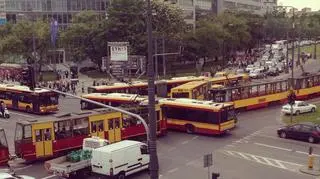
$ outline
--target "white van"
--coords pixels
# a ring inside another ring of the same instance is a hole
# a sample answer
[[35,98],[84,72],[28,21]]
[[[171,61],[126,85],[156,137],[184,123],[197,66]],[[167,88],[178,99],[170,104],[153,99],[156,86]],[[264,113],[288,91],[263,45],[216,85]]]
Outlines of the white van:
[[116,143],[99,148],[95,149],[92,154],[91,164],[92,168],[92,172],[103,175],[110,176],[117,176],[117,178],[122,179],[129,175],[143,170],[148,169],[150,159],[147,145],[141,142],[135,141],[125,140]]

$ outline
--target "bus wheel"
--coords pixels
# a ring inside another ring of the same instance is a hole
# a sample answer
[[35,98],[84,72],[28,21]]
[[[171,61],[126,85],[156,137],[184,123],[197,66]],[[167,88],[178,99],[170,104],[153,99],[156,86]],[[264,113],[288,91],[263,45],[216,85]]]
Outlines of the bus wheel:
[[26,106],[26,110],[29,114],[31,111],[31,110],[30,106]]
[[117,177],[117,179],[125,179],[125,171],[124,173],[123,171],[119,173]]
[[186,128],[186,132],[189,134],[193,134],[194,132],[194,126],[190,124],[188,124],[184,127]]

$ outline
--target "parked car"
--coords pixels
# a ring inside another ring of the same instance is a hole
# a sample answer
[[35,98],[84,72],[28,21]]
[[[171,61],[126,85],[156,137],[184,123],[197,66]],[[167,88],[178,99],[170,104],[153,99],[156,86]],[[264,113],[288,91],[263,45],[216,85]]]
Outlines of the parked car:
[[276,68],[277,68],[279,73],[282,73],[284,71],[283,66],[281,63],[277,65]]
[[[312,104],[309,104],[303,101],[295,101],[295,104],[293,106],[293,114],[298,115],[302,113],[311,112],[315,112],[317,108],[317,106]],[[282,112],[285,114],[291,114],[291,106],[288,104],[287,104],[282,107]]]
[[272,76],[278,76],[279,74],[279,72],[277,68],[273,67],[269,68],[269,69],[267,73],[267,75]]
[[256,79],[264,77],[264,75],[262,71],[258,69],[257,69],[253,71],[252,71],[249,73],[249,77],[252,78]]
[[255,68],[254,65],[248,65],[245,70],[247,71],[245,72],[250,72]]
[[236,72],[236,74],[245,74],[246,72],[242,69],[237,69]]
[[311,143],[319,142],[320,136],[320,126],[310,123],[304,123],[300,124],[296,124],[282,127],[277,130],[277,133],[280,138],[290,138],[294,139],[307,141]]

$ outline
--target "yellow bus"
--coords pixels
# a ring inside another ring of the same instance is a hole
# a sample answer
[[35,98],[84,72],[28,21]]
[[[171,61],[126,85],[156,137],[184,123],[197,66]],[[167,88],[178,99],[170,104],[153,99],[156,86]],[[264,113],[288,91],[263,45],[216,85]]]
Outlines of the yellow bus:
[[[88,87],[88,93],[125,93],[132,94],[147,95],[148,93],[148,83],[143,81],[133,81],[135,82],[125,83],[117,83],[105,85],[95,86]],[[155,81],[156,87],[156,92],[157,94],[161,93],[160,90],[164,90],[165,95],[160,97],[168,97],[171,89],[177,86],[193,81],[202,80],[208,78],[202,76],[198,77],[192,76],[188,76],[184,77],[179,77],[173,78],[166,80]],[[165,90],[162,86],[164,86]]]
[[192,81],[194,82],[189,82],[185,84],[172,88],[170,93],[170,97],[173,98],[186,98],[203,100],[207,98],[207,93],[210,88],[211,83],[207,81]]
[[237,120],[233,104],[217,103],[210,101],[203,101],[184,98],[168,98],[159,100],[163,116],[167,122],[168,129],[172,129],[184,131],[188,133],[216,134],[222,134],[235,127]]
[[9,84],[0,84],[0,102],[4,102],[8,108],[14,109],[16,110],[20,110],[32,113],[48,113],[58,111],[58,100],[59,94],[56,93],[45,89],[37,88],[36,87],[34,91],[32,91],[28,88],[30,87],[17,85]]
[[[232,87],[212,86],[212,90],[211,88],[208,95],[210,100],[217,102],[222,102],[233,103],[237,110],[247,110],[265,107],[275,104],[282,104],[286,103],[291,90],[291,79],[287,79],[285,80],[280,80],[261,83],[252,84],[248,85],[243,85]],[[300,100],[304,100],[314,98],[320,96],[320,73],[312,75],[294,78],[294,90],[296,97]]]
[[212,85],[216,84],[226,86],[236,86],[241,84],[245,84],[250,81],[250,77],[246,74],[227,74],[220,72],[219,74],[212,78],[209,78],[208,81],[210,81]]

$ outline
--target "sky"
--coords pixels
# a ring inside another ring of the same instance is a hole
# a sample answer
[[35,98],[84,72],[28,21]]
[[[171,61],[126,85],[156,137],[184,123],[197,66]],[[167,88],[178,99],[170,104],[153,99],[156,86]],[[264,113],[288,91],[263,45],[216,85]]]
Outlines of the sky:
[[316,11],[320,10],[320,0],[278,0],[278,5],[282,5],[281,4],[285,6],[285,5],[292,6],[293,6],[299,9],[300,10],[305,7],[313,8],[312,9],[312,11]]

